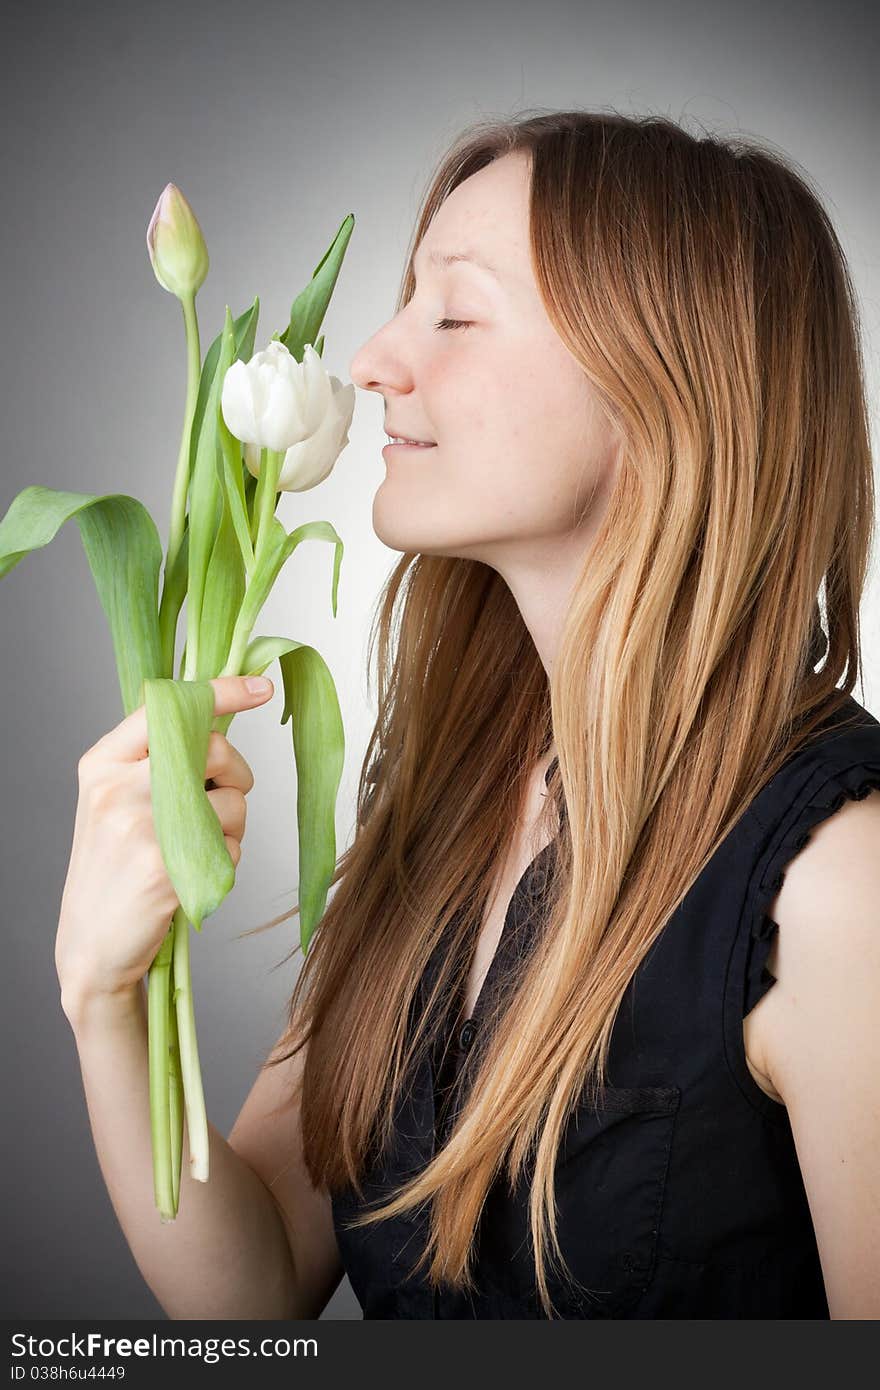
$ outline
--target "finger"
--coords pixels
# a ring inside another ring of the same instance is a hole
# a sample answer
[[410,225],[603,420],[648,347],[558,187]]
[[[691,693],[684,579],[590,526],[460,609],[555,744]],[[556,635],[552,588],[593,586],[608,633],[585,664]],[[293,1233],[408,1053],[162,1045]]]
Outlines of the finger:
[[209,791],[207,795],[217,816],[224,834],[230,834],[240,841],[243,839],[246,827],[247,807],[244,795],[234,788],[225,787]]
[[241,857],[241,846],[239,841],[230,835],[225,835],[224,839],[234,866],[237,867]]
[[210,735],[206,766],[206,778],[210,779],[216,787],[229,786],[238,788],[242,792],[247,794],[254,786],[254,776],[251,768],[238,749],[233,746],[225,736],[214,730]]
[[[145,705],[141,705],[95,743],[94,748],[107,757],[117,761],[134,761],[146,758],[148,754],[147,722]],[[263,691],[251,691],[245,682],[259,678],[238,676],[214,677],[211,682],[215,692],[214,716],[242,711],[262,705],[274,694],[274,686],[268,678],[268,687]]]

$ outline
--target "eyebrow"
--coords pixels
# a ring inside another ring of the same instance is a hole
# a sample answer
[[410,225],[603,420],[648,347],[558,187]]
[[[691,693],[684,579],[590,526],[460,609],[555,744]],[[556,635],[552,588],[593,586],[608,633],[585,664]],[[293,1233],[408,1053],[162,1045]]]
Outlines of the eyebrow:
[[[428,258],[431,264],[445,268],[459,262],[468,262],[486,271],[500,281],[499,272],[491,265],[474,252],[469,250],[446,252],[433,251],[429,253]],[[413,270],[415,267],[415,254],[413,260]]]

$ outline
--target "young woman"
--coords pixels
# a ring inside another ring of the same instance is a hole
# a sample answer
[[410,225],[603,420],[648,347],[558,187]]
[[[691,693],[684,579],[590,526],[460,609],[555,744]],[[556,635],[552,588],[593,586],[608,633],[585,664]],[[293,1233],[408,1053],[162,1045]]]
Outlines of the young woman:
[[[66,1006],[77,1038],[98,1150],[123,1228],[151,1286],[173,1316],[318,1316],[345,1270],[368,1318],[872,1318],[880,1316],[880,1042],[880,722],[851,696],[860,662],[859,612],[874,528],[874,492],[856,306],[840,244],[806,176],[758,144],[691,135],[668,120],[572,111],[470,128],[442,162],[423,201],[396,313],[354,356],[352,380],[383,398],[386,432],[419,443],[390,447],[372,515],[377,535],[402,553],[380,604],[378,717],[360,776],[357,835],[337,866],[336,887],[294,988],[286,1029],[226,1141],[212,1131],[212,1183],[184,1187],[174,1228],[159,1228],[147,1206],[149,1140],[143,1000],[135,974],[114,990],[81,966],[86,928],[72,905],[58,935],[68,951]],[[208,766],[224,830],[239,842],[251,772],[223,739]],[[133,1096],[127,1141],[100,1112],[99,1081],[113,1069],[113,1093]],[[99,783],[126,743],[117,729],[87,767]],[[147,762],[139,713],[126,722],[130,756]],[[244,697],[218,680],[218,702]],[[181,1266],[166,1259],[180,1236]]]

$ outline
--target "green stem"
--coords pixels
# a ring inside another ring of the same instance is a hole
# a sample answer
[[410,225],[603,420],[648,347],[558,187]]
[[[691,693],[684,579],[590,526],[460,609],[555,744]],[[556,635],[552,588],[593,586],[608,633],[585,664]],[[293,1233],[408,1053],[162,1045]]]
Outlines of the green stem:
[[250,530],[251,542],[256,546],[262,504],[261,500],[266,484],[266,462],[268,450],[263,447],[260,452],[260,465],[253,500]]
[[188,598],[187,605],[187,620],[185,656],[183,671],[183,680],[195,680],[198,667],[198,623],[194,605]]
[[177,612],[173,612],[166,601],[166,592],[172,570],[182,543],[190,478],[190,461],[192,426],[198,398],[201,373],[200,338],[194,293],[181,297],[187,349],[187,386],[183,427],[173,491],[168,547],[164,567],[163,590],[159,616],[162,649],[167,655],[170,648],[171,658],[167,665],[168,670],[173,669],[173,649],[174,635],[169,630],[172,622],[176,628]]
[[171,1140],[168,1081],[168,1039],[170,971],[173,936],[170,929],[150,969],[148,979],[148,1040],[151,1129],[155,1202],[163,1223],[174,1221],[177,1211],[173,1191]]
[[176,990],[174,984],[172,962],[171,987],[169,998],[169,1103],[173,1199],[175,1211],[179,1208],[179,1200],[183,1139],[183,1096],[176,1008]]
[[[253,627],[259,614],[259,606],[254,602],[249,602],[247,589],[235,623],[226,662],[218,675],[225,676],[242,674],[242,665]],[[255,574],[258,570],[259,555],[255,568]]]
[[266,448],[261,464],[254,510],[257,521],[257,530],[255,544],[255,569],[259,564],[261,554],[266,542],[266,537],[274,515],[277,496],[277,482],[283,463],[286,451],[276,451]]
[[[241,674],[241,666],[254,624],[259,612],[251,586],[259,571],[267,549],[278,496],[277,482],[286,452],[264,449],[261,453],[261,466],[254,499],[254,517],[256,524],[256,535],[254,563],[234,627],[227,659],[219,675]],[[265,575],[261,582],[265,583]]]
[[170,676],[173,672],[178,620],[182,603],[172,598],[170,588],[166,585],[163,592],[159,610],[159,635],[163,674]]
[[195,293],[181,297],[187,348],[187,387],[183,428],[172,500],[172,509],[165,569],[166,575],[172,567],[182,542],[190,475],[191,432],[198,396],[201,372],[200,337],[195,302]]
[[185,1104],[191,1175],[196,1181],[207,1182],[209,1177],[209,1133],[199,1060],[193,1003],[189,947],[189,923],[181,908],[174,915],[173,963],[175,986],[175,997],[181,1070]]
[[[149,1036],[151,1125],[156,1203],[163,1220],[174,1220],[178,1209],[181,1165],[183,1117],[179,1101],[182,1087],[192,1178],[206,1183],[209,1178],[209,1133],[197,1044],[190,965],[189,923],[181,907],[174,914],[170,930],[149,972]],[[199,366],[198,333],[193,298],[184,307],[190,358],[186,425],[179,458],[166,569],[166,583],[181,543],[189,481],[189,439],[195,402],[190,389],[194,378],[197,398]],[[254,503],[256,534],[252,578],[265,549],[277,502],[277,481],[285,453],[266,449],[262,452],[260,478]],[[247,621],[237,627],[229,658],[221,674],[238,673],[250,634]],[[197,632],[188,630],[183,666],[183,679],[194,679],[197,666]],[[168,674],[174,673],[174,633],[163,629],[163,650],[168,656]]]

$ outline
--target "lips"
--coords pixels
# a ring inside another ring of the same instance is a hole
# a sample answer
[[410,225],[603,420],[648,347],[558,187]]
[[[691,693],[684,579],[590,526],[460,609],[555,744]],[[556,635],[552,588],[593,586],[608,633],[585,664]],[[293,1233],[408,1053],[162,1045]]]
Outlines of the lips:
[[385,431],[389,438],[389,442],[401,442],[407,444],[414,444],[433,445],[436,441],[424,440],[414,437],[399,435],[386,424]]
[[406,441],[390,441],[383,447],[383,453],[390,449],[420,449],[424,450],[437,446],[432,443],[423,443]]

